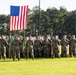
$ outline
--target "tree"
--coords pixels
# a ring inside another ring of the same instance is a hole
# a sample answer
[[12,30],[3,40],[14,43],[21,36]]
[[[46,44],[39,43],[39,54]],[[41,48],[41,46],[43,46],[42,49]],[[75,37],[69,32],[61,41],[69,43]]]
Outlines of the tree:
[[66,31],[68,35],[69,33],[70,35],[72,34],[76,34],[76,10],[74,11],[69,12],[69,14],[65,20]]

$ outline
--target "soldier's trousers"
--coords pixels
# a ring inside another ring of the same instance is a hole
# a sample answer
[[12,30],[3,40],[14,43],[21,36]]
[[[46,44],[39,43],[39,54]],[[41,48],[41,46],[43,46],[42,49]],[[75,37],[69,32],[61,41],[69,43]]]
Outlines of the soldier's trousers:
[[26,59],[30,58],[28,57],[31,56],[33,60],[34,58],[34,50],[29,48],[27,48],[26,51]]
[[5,46],[1,48],[0,49],[0,59],[3,57],[5,61],[6,55],[6,47]]
[[16,56],[19,61],[20,59],[20,50],[13,50],[12,55],[14,61],[16,58]]
[[34,53],[36,58],[37,57],[41,57],[41,48],[35,48]]
[[71,47],[69,51],[69,53],[71,57],[74,56],[76,57],[76,48],[75,47]]
[[58,48],[53,48],[53,57],[52,55],[53,58],[57,57],[60,58],[60,56]]
[[10,44],[8,51],[8,55],[11,60],[12,56],[11,46]]
[[62,47],[62,55],[61,53],[62,57],[67,57],[68,54],[67,53],[68,49],[67,51],[67,47]]
[[48,48],[44,48],[44,57],[50,57],[50,49]]
[[4,50],[3,55],[5,61],[6,55],[6,47],[4,45]]

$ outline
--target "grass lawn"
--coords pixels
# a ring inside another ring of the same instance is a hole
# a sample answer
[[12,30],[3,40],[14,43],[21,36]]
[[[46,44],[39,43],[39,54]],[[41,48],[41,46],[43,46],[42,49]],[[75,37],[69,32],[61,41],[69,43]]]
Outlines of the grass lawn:
[[55,58],[56,59],[46,58],[45,59],[43,58],[39,59],[33,59],[35,60],[30,59],[28,60],[22,59],[19,61],[18,62],[16,58],[16,61],[11,60],[13,59],[9,60],[11,59],[6,59],[5,62],[2,58],[0,61],[0,75],[76,75],[76,58],[59,58],[61,59]]

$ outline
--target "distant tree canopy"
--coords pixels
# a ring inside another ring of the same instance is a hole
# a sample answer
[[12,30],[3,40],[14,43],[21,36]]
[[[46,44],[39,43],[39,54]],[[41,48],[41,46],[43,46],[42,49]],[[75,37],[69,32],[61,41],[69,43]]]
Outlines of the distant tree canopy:
[[[39,26],[40,35],[44,35],[48,34],[52,35],[50,34],[56,35],[54,34],[61,35],[65,34],[69,35],[76,34],[76,10],[72,11],[68,12],[70,11],[67,11],[67,9],[63,7],[60,7],[60,9],[54,8],[56,7],[51,8],[47,8],[46,11],[45,11],[41,9],[40,10],[40,26],[39,23],[39,8],[40,7],[36,6],[31,10],[29,8],[28,19],[28,29],[26,31],[26,35],[34,35],[32,36],[38,35],[38,28]],[[11,15],[0,15],[0,35],[4,34],[7,35],[8,35],[10,31],[9,30],[10,16]],[[23,34],[23,31],[17,31],[18,34]],[[12,32],[12,34],[15,34],[15,32]]]

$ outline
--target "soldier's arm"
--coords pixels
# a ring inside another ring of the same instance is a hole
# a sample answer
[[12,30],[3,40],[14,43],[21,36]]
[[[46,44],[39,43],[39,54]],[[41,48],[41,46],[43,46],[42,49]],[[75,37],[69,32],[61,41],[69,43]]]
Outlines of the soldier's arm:
[[61,45],[61,41],[60,39],[58,45]]
[[61,40],[61,45],[62,47],[63,40]]
[[26,46],[28,46],[28,41],[26,41]]
[[5,40],[4,39],[5,45],[6,47],[8,44],[9,43]]
[[70,41],[67,39],[66,41],[67,45],[68,45]]
[[34,45],[32,40],[31,43],[31,47],[33,50],[33,45]]

